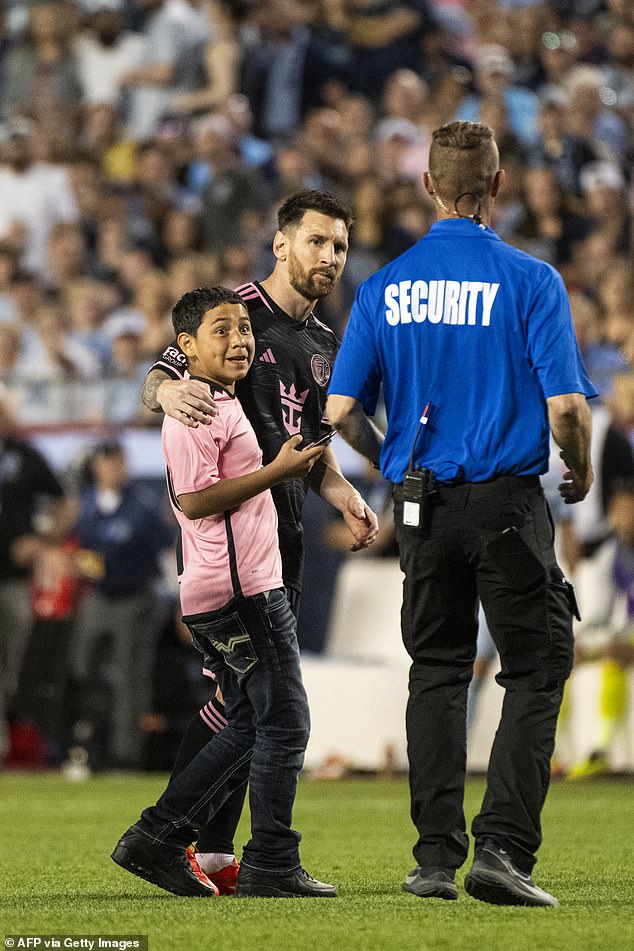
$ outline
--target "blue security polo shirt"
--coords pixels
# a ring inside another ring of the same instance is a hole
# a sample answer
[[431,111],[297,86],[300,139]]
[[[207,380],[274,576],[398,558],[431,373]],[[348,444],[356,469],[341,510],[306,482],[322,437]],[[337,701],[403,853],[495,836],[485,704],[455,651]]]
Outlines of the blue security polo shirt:
[[422,411],[430,402],[429,421],[417,438],[414,464],[432,469],[440,482],[458,478],[477,483],[503,475],[541,474],[548,470],[549,432],[546,397],[569,393],[598,395],[587,376],[575,338],[567,295],[560,275],[553,267],[506,244],[490,228],[476,225],[471,219],[439,220],[421,241],[359,285],[328,392],[357,398],[368,415],[374,414],[382,384],[388,423],[380,467],[386,480],[403,481]]

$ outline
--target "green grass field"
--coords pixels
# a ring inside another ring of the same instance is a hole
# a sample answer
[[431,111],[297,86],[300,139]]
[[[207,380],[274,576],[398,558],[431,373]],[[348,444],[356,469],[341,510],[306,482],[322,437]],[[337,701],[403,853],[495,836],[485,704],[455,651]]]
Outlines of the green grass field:
[[[486,949],[492,951],[558,949],[624,949],[634,947],[634,787],[631,783],[599,782],[580,785],[554,784],[544,814],[545,841],[534,878],[561,899],[560,909],[497,908],[477,902],[462,892],[457,903],[418,899],[401,891],[402,878],[412,866],[413,831],[408,816],[407,784],[402,780],[354,780],[331,783],[302,780],[295,811],[295,825],[303,834],[302,859],[310,873],[339,885],[339,900],[203,899],[174,897],[122,871],[108,857],[120,834],[163,789],[164,776],[103,776],[75,785],[56,775],[1,775],[0,921],[2,934],[149,934],[149,951],[176,949],[196,951],[291,951],[414,949]],[[469,819],[477,810],[484,789],[481,781],[469,782],[465,807]],[[247,825],[239,829],[239,841],[245,840]]]

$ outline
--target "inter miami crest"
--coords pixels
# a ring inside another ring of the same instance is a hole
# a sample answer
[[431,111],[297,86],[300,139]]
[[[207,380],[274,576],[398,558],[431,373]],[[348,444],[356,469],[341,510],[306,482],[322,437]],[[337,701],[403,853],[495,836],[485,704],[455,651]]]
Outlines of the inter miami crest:
[[331,368],[327,359],[322,354],[314,354],[311,359],[311,369],[313,377],[319,386],[327,386],[331,373]]

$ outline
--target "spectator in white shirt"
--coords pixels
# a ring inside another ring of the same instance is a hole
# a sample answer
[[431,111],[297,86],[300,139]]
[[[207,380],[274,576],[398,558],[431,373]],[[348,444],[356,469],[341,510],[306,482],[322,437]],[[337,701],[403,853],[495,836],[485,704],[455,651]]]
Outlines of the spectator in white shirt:
[[208,35],[208,27],[205,17],[186,0],[140,0],[140,4],[149,14],[143,33],[145,48],[141,64],[123,77],[122,81],[129,89],[130,96],[127,134],[132,140],[145,143],[152,137],[158,120],[170,110],[174,93],[193,87],[197,62],[201,67],[204,48]]
[[139,66],[143,58],[145,42],[142,36],[125,28],[124,5],[123,0],[90,0],[87,6],[91,14],[88,24],[88,30],[81,34],[74,43],[83,103],[88,106],[92,106],[105,103],[113,105],[119,101],[121,86],[121,78]]
[[3,140],[0,167],[0,240],[10,239],[12,235],[20,234],[22,242],[21,264],[26,270],[43,278],[49,278],[48,252],[47,247],[50,234],[57,223],[77,221],[78,211],[67,170],[58,165],[33,161],[32,139],[35,125],[27,118],[16,116],[6,122],[0,131]]

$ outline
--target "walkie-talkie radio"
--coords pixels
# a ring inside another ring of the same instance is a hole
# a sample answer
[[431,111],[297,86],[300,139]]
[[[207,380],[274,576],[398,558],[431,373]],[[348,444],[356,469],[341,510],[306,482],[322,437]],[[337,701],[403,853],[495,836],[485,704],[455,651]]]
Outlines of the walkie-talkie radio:
[[424,409],[417,428],[412,447],[408,469],[404,476],[403,487],[403,525],[414,530],[425,532],[429,530],[436,491],[433,471],[426,468],[414,468],[414,460],[416,447],[420,433],[429,420],[430,403],[428,402]]
[[403,486],[403,524],[409,527],[427,531],[430,525],[434,499],[436,492],[433,479],[433,471],[423,468],[405,474]]

